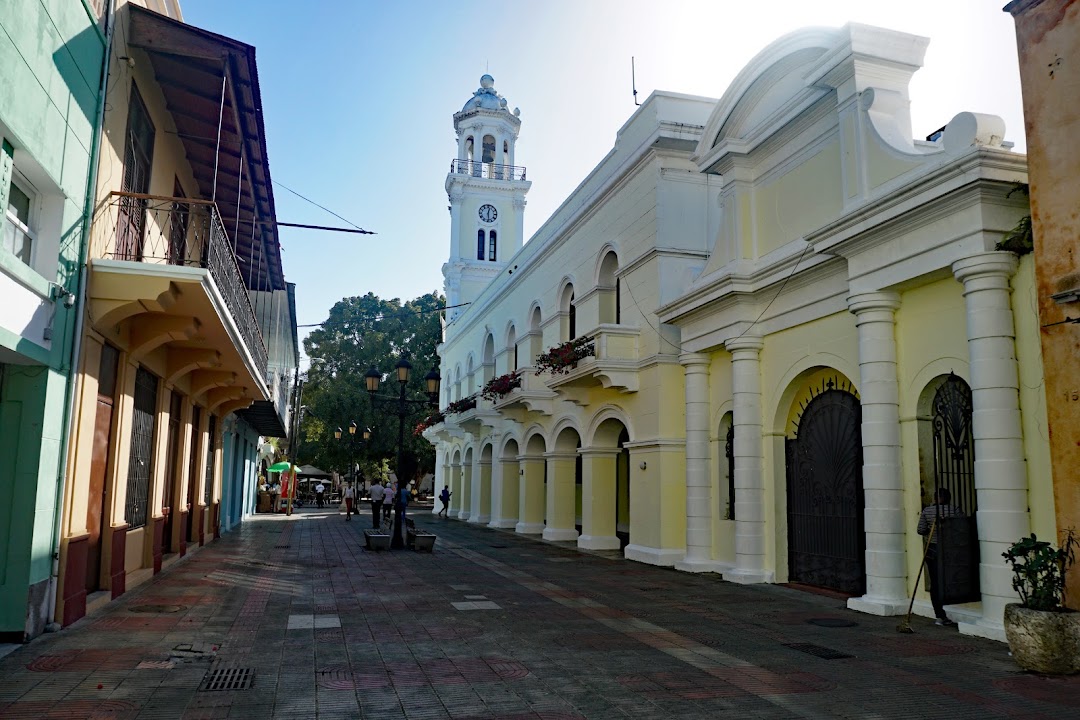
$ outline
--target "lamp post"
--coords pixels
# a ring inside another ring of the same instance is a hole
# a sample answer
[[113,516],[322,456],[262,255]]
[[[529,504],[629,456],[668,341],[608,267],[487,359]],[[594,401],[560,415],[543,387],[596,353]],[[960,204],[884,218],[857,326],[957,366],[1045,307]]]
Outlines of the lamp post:
[[[400,492],[403,479],[401,475],[402,471],[405,419],[409,415],[411,408],[437,405],[438,400],[441,377],[436,369],[430,370],[424,378],[427,401],[406,398],[407,387],[412,373],[412,364],[404,356],[394,365],[395,377],[399,385],[398,395],[379,395],[378,391],[382,380],[382,372],[372,365],[364,376],[367,390],[373,404],[382,403],[390,407],[399,420],[396,467]],[[402,547],[402,530],[400,526],[399,514],[395,512],[395,524],[391,547]]]
[[[361,432],[360,438],[356,438],[358,425],[353,420],[348,427],[348,433],[350,444],[354,442],[358,441],[362,444],[366,444],[370,440],[372,432],[371,427],[365,427]],[[334,432],[334,436],[336,440],[340,441],[344,433],[340,425]],[[353,463],[354,467],[354,481],[358,472],[357,463]]]

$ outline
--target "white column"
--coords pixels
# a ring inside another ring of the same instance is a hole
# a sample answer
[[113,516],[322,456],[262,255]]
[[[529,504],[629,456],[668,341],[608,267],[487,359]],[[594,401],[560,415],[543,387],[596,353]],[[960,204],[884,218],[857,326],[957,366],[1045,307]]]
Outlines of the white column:
[[675,563],[676,569],[694,572],[706,572],[719,570],[721,566],[712,559],[712,524],[714,505],[711,495],[711,483],[709,473],[709,420],[710,416],[709,355],[697,353],[685,353],[680,356],[680,363],[684,366],[685,414],[686,550],[684,559]]
[[723,573],[725,580],[741,583],[771,582],[775,574],[765,569],[765,555],[766,551],[761,398],[760,353],[764,343],[760,337],[746,335],[726,342],[725,346],[732,356],[735,494],[736,512],[736,567]]
[[[481,462],[481,444],[478,442],[473,450],[473,469],[469,479],[472,488],[469,493],[469,516],[467,519],[471,522],[480,522],[481,513],[483,512],[482,508],[480,487],[481,485],[481,475],[484,465],[490,470],[492,464]],[[484,524],[486,525],[489,518],[485,517]]]
[[867,587],[865,596],[848,600],[848,608],[883,616],[902,614],[907,610],[907,598],[903,485],[900,454],[899,388],[897,374],[897,355],[894,312],[900,305],[899,295],[892,292],[872,292],[852,295],[848,300],[849,310],[855,315],[858,334],[863,465],[865,555]]
[[1010,299],[1010,278],[1017,268],[1017,258],[1008,251],[984,253],[958,261],[952,267],[955,276],[964,286],[973,411],[974,465],[980,557],[980,585],[982,597],[982,617],[977,624],[962,624],[961,631],[1003,639],[1003,606],[1018,599],[1011,586],[1011,574],[1001,555],[1013,542],[1030,533],[1027,481],[1018,395],[1018,369],[1015,354],[1015,337]]

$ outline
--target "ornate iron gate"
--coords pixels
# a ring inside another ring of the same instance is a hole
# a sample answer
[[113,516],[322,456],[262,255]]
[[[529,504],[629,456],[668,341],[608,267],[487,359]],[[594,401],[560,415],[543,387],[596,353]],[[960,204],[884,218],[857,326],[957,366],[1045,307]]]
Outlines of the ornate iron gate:
[[147,523],[147,509],[153,458],[153,441],[155,424],[158,378],[140,366],[136,373],[128,474],[125,508],[125,519],[131,529],[142,527]]
[[862,481],[861,406],[855,394],[830,379],[806,406],[799,420],[795,439],[787,440],[787,499],[789,576],[791,580],[853,594],[865,593],[865,544],[863,522],[864,503]]
[[976,519],[977,504],[974,477],[974,443],[972,433],[972,397],[970,388],[963,379],[950,374],[934,395],[933,404],[934,503],[941,489],[948,490],[951,504],[963,511],[963,517],[938,517],[936,531],[938,550],[937,576],[930,580],[939,584],[944,605],[974,601],[980,599],[979,576],[979,552]]

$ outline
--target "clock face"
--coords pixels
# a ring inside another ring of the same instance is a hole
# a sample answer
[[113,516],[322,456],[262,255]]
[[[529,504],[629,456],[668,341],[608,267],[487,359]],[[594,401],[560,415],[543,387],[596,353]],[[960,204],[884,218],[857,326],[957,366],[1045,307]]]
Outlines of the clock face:
[[496,208],[490,204],[485,204],[479,208],[478,214],[481,221],[487,223],[492,223],[497,219],[498,215]]

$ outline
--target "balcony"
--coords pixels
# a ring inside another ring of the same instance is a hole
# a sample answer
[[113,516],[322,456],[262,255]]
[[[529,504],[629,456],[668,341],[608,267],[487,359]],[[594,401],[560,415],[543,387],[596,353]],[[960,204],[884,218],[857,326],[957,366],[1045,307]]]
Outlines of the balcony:
[[526,168],[522,166],[516,166],[457,159],[451,161],[450,174],[468,175],[477,178],[502,181],[526,181]]
[[554,399],[558,396],[545,385],[543,378],[537,376],[532,367],[525,367],[518,370],[521,380],[521,386],[498,398],[493,405],[496,410],[520,423],[526,422],[530,414],[545,415],[552,416]]
[[590,335],[594,345],[594,356],[582,359],[567,373],[553,375],[546,380],[545,386],[558,392],[571,402],[576,402],[580,397],[580,390],[598,386],[628,393],[639,391],[639,347],[640,329],[616,324],[601,324]]
[[243,373],[244,396],[266,399],[267,351],[232,244],[213,201],[112,192],[96,213],[91,232],[90,263],[91,319],[103,332],[127,322],[132,354],[145,353],[162,345],[193,351],[215,352],[222,357],[211,365]]

